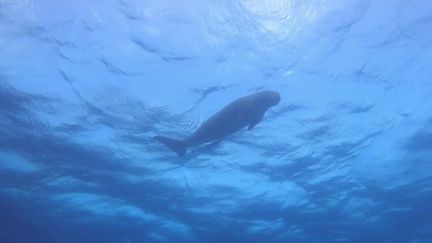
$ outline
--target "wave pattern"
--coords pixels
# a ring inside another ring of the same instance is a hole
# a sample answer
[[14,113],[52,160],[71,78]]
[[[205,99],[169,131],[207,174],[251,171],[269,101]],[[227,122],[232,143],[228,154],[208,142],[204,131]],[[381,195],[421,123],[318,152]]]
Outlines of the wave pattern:
[[[0,1],[0,191],[0,242],[431,242],[432,214],[430,208],[432,200],[432,88],[430,64],[432,60],[432,4],[425,1],[379,0],[331,1],[253,0],[225,1],[146,1],[124,0],[90,1]],[[216,146],[197,147],[181,159],[150,138],[155,135],[162,134],[180,138],[188,135],[203,121],[230,101],[261,89],[272,89],[281,92],[282,102],[267,113],[265,119],[251,131],[240,131]]]

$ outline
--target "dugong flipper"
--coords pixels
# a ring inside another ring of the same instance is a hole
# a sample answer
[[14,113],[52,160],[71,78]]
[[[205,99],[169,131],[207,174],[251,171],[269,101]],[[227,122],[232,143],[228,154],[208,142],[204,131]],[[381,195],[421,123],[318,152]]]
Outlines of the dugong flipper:
[[183,140],[172,139],[167,137],[161,136],[155,136],[154,139],[160,142],[178,154],[178,156],[182,157],[185,154],[187,146],[186,142]]
[[185,154],[187,148],[204,143],[218,141],[240,129],[247,126],[249,130],[256,126],[262,119],[267,109],[278,104],[281,98],[278,92],[272,91],[263,91],[237,99],[226,106],[207,120],[189,137],[183,140],[177,140],[162,136],[155,136],[154,139],[160,142],[181,156]]

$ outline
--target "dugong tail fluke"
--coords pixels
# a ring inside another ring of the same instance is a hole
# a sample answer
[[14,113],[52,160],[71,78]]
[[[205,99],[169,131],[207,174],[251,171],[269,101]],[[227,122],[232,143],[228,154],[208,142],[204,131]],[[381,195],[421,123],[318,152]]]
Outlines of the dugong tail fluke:
[[185,141],[181,140],[172,139],[167,137],[161,136],[156,136],[152,138],[160,142],[178,154],[178,156],[182,157],[185,154],[186,150],[186,146],[187,148]]

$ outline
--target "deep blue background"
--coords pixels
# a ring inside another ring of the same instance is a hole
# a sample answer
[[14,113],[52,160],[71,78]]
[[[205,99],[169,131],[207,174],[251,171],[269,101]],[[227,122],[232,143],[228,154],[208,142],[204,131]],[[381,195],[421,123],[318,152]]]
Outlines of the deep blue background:
[[[0,242],[374,242],[432,242],[432,0],[320,0],[316,1],[282,0],[195,1],[83,0],[70,1],[50,0],[2,0],[0,4]],[[281,103],[269,111],[262,122],[250,131],[242,130],[215,147],[193,149],[183,159],[149,138],[158,134],[181,138],[188,135],[203,121],[230,101],[263,89],[277,90],[282,96]]]

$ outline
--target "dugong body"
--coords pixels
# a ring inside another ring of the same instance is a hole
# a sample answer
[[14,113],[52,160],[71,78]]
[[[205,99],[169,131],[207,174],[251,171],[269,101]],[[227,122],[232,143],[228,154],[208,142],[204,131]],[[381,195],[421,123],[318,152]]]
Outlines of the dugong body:
[[237,99],[226,106],[221,110],[202,123],[200,127],[191,135],[187,138],[183,140],[178,140],[162,136],[152,137],[175,152],[181,157],[185,154],[187,148],[204,143],[221,140],[227,136],[247,126],[249,130],[261,121],[267,109],[278,104],[281,98],[278,92],[272,91],[263,91]]

